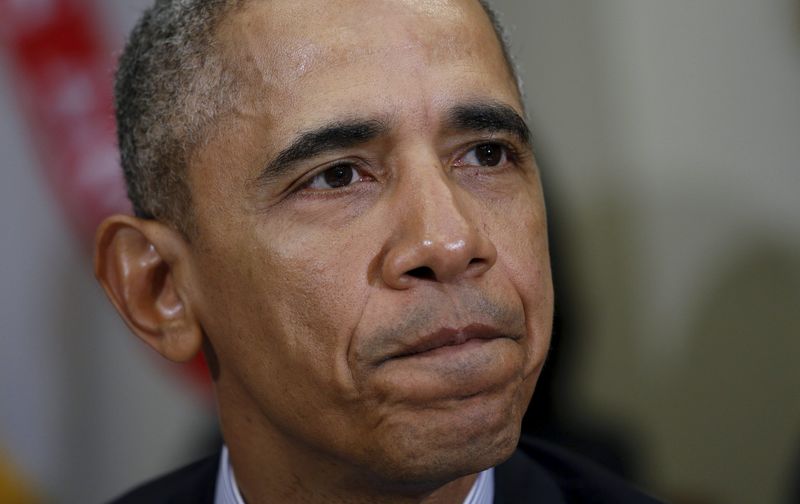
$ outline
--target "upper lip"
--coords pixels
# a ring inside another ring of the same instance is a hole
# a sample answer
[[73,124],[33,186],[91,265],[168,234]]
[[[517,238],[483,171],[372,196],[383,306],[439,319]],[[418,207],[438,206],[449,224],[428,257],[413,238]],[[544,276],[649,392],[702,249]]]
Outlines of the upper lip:
[[408,345],[404,345],[397,351],[390,354],[385,360],[410,356],[443,347],[459,345],[473,339],[481,339],[488,340],[511,336],[503,333],[492,327],[482,324],[475,323],[459,328],[442,328],[414,340],[410,341]]

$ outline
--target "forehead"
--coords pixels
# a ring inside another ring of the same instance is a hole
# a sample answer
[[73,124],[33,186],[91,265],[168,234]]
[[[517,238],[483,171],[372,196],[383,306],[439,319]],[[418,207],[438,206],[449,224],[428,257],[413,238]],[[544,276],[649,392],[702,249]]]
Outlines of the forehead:
[[217,32],[224,60],[235,76],[236,94],[231,111],[223,113],[204,144],[195,154],[189,182],[193,192],[201,185],[250,187],[247,182],[300,134],[336,121],[379,119],[397,126],[392,130],[394,141],[423,141],[433,138],[450,108],[466,102],[487,101],[504,103],[524,115],[515,84],[490,21],[477,0],[251,0],[225,20]]
[[[488,17],[477,0],[252,0],[223,23],[219,34],[228,63],[243,77],[242,81],[263,101],[266,92],[273,101],[284,99],[298,84],[307,82],[316,75],[324,72],[349,71],[352,81],[371,73],[388,73],[399,79],[407,78],[413,73],[430,73],[437,68],[442,69],[471,60],[480,61],[485,65],[479,70],[511,79],[501,48]],[[327,83],[331,89],[348,83],[337,80]]]
[[327,57],[335,57],[329,63],[342,59],[346,60],[364,53],[397,45],[411,45],[440,51],[449,45],[456,47],[475,40],[487,31],[493,33],[487,17],[476,0],[249,0],[243,8],[234,12],[224,25],[223,34],[233,40],[239,51],[261,56],[260,61],[270,58],[297,57],[313,58],[315,53],[324,52]]

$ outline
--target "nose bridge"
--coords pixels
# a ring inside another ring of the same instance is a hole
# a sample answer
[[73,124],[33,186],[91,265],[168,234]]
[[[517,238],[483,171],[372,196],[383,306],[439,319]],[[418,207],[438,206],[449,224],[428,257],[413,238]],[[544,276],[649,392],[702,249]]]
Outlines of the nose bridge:
[[[415,166],[414,174],[403,182],[410,187],[404,187],[410,199],[409,209],[411,214],[409,221],[405,223],[408,227],[406,231],[424,242],[440,246],[448,250],[455,250],[457,244],[465,240],[465,236],[475,224],[469,214],[468,204],[443,169],[428,162],[427,167]],[[413,174],[409,171],[407,175]]]
[[399,168],[394,205],[397,209],[394,236],[385,260],[383,272],[386,282],[397,287],[406,287],[423,280],[449,282],[461,277],[479,275],[494,264],[496,253],[495,248],[481,230],[481,223],[475,220],[480,217],[470,203],[468,194],[462,191],[441,165],[438,158],[418,156],[415,161],[410,161]]

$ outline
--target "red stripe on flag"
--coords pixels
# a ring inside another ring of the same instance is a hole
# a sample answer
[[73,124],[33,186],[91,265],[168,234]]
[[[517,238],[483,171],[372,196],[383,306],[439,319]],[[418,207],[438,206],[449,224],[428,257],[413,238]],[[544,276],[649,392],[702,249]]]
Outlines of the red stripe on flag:
[[7,0],[0,5],[0,32],[18,97],[46,178],[66,214],[66,219],[86,244],[90,243],[97,225],[106,216],[115,212],[129,212],[115,145],[111,87],[114,57],[96,18],[93,3],[75,0]]
[[[17,95],[46,179],[65,214],[65,219],[90,249],[96,228],[105,217],[114,213],[130,213],[116,146],[112,96],[113,71],[116,59],[99,20],[100,13],[97,5],[91,0],[0,0],[0,36]],[[208,391],[208,370],[203,358],[199,358],[183,368]]]

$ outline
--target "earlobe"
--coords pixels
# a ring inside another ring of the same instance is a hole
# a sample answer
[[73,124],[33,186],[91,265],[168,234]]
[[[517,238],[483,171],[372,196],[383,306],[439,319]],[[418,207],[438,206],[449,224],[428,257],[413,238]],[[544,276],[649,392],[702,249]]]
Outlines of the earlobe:
[[189,252],[185,240],[180,234],[160,223],[121,215],[115,215],[105,220],[98,230],[95,243],[95,275],[113,304],[131,330],[163,356],[173,361],[182,362],[192,359],[200,350],[202,345],[202,331],[192,312],[191,303],[183,288],[189,273],[186,267]]

